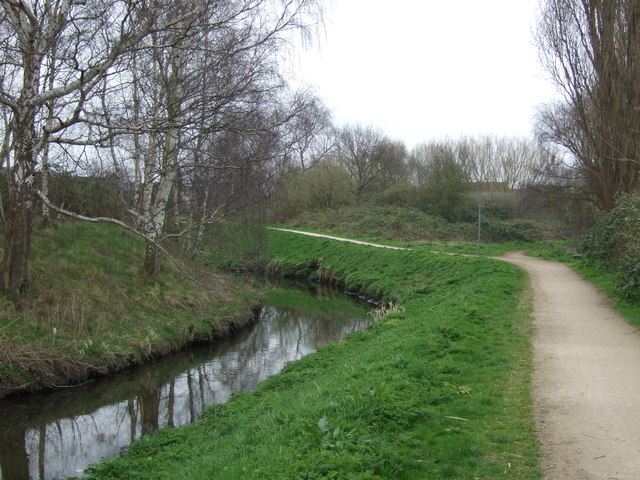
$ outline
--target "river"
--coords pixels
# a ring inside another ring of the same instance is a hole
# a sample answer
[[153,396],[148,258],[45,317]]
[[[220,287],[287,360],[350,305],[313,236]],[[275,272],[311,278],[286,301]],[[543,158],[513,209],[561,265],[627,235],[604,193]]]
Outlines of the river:
[[0,400],[0,480],[44,480],[80,476],[87,466],[105,457],[117,456],[135,440],[160,428],[181,426],[196,421],[206,406],[227,401],[233,393],[252,391],[260,381],[281,370],[286,363],[301,358],[327,343],[341,339],[348,333],[366,328],[370,324],[365,307],[334,291],[313,289],[304,290],[278,287],[270,290],[255,326],[230,340],[203,347],[196,347],[164,358],[152,364],[88,383],[80,386],[48,393],[21,396]]

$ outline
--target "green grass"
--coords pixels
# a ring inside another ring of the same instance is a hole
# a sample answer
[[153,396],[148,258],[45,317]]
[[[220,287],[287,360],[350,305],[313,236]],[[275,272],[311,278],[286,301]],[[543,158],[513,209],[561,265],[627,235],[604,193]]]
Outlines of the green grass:
[[[551,243],[547,241],[532,242],[528,241],[513,241],[494,243],[481,242],[479,246],[477,242],[452,242],[398,241],[388,238],[374,237],[350,233],[312,228],[307,228],[287,226],[280,227],[299,231],[323,234],[336,237],[351,239],[398,247],[406,248],[428,252],[450,253],[466,255],[497,256],[503,255],[507,252],[517,250],[532,250],[548,248]],[[556,243],[568,243],[565,241],[556,241]]]
[[467,255],[496,256],[502,255],[510,251],[521,250],[535,250],[546,247],[547,242],[503,242],[501,243],[481,243],[479,249],[477,244],[471,243],[423,243],[408,245],[411,248],[435,252],[452,253]]
[[205,232],[202,250],[200,256],[203,262],[208,265],[215,265],[226,270],[239,272],[256,269],[256,265],[260,263],[263,256],[266,240],[266,232],[264,226],[241,222],[220,221],[210,226]]
[[425,213],[417,209],[391,206],[362,205],[357,207],[344,207],[338,209],[308,212],[298,218],[293,219],[286,225],[277,225],[282,227],[372,242],[386,245],[406,247],[431,251],[472,255],[499,256],[509,251],[542,248],[552,239],[564,236],[563,227],[546,222],[517,219],[498,219],[489,217],[483,218],[479,250],[477,223],[472,217],[467,221],[450,222],[442,218]]
[[198,423],[183,428],[163,430],[136,443],[122,457],[97,465],[89,472],[88,479],[428,479],[540,479],[537,441],[533,429],[530,384],[531,369],[530,309],[524,272],[510,265],[491,259],[434,254],[424,251],[392,251],[271,231],[269,235],[269,272],[283,276],[302,277],[340,284],[353,291],[398,303],[403,309],[380,320],[367,331],[350,335],[345,341],[321,348],[318,352],[287,366],[281,374],[269,378],[251,394],[235,395],[227,404],[210,407]]
[[236,322],[245,321],[254,297],[249,291],[218,275],[206,274],[196,281],[188,281],[165,261],[165,267],[156,282],[141,274],[144,251],[144,242],[116,226],[71,222],[60,222],[49,228],[35,228],[30,261],[31,292],[16,303],[4,296],[0,296],[0,395],[20,390],[34,390],[81,381],[94,374],[110,372],[178,349],[191,342],[207,340],[218,334],[222,335]]

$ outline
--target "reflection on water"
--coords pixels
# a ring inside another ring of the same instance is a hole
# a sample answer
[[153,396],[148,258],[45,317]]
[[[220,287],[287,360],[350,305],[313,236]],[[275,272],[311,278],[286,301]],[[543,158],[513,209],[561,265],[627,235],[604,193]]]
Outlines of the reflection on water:
[[267,306],[263,308],[255,327],[231,341],[206,348],[198,348],[163,359],[155,364],[66,391],[0,400],[0,480],[55,479],[80,475],[85,467],[105,457],[115,457],[133,441],[159,428],[184,425],[196,421],[206,405],[225,402],[233,393],[252,390],[258,382],[281,369],[286,362],[298,359],[326,343],[343,338],[347,333],[366,328],[369,323],[362,308],[359,318],[331,313],[313,313],[306,310]]

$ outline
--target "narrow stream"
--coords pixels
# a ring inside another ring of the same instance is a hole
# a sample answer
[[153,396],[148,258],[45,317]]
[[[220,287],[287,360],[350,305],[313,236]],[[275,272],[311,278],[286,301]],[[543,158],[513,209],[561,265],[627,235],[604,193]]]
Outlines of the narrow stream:
[[251,391],[258,382],[281,370],[285,363],[298,359],[327,343],[343,338],[348,333],[366,328],[369,324],[365,307],[336,292],[277,288],[269,294],[255,326],[231,340],[211,346],[194,348],[163,359],[153,364],[89,383],[85,385],[51,393],[23,396],[0,400],[0,480],[55,479],[82,475],[84,468],[102,458],[116,456],[138,438],[159,428],[185,425],[197,420],[205,406],[225,402],[233,393]]

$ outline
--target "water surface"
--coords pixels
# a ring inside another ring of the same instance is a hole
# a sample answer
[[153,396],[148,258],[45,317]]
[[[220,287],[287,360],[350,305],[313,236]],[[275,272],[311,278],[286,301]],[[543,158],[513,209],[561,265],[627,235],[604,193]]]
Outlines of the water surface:
[[285,363],[298,359],[325,344],[342,338],[348,333],[366,328],[369,324],[365,307],[337,292],[278,288],[270,292],[255,326],[231,340],[204,347],[197,347],[162,359],[152,364],[80,386],[51,393],[23,396],[0,400],[0,480],[55,479],[81,475],[84,468],[104,457],[115,457],[135,440],[160,428],[185,425],[197,420],[205,406],[225,402],[233,393],[251,391],[258,382],[281,370]]

